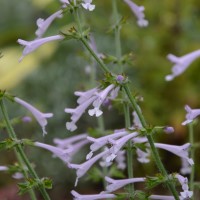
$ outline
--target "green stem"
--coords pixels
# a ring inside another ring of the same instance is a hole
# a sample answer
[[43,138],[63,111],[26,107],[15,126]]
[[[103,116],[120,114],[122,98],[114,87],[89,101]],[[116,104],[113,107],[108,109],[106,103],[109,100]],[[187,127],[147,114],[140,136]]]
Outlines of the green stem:
[[117,2],[116,0],[112,0],[113,10],[113,15],[116,25],[114,30],[115,32],[115,42],[116,56],[118,61],[119,71],[120,69],[119,73],[122,73],[123,72],[123,68],[120,62],[121,56],[122,56],[121,45],[121,31],[120,33],[121,28],[119,24],[118,25],[119,17],[117,6]]
[[[133,152],[132,143],[130,140],[127,145],[127,157],[128,173],[128,178],[132,178],[134,177],[133,172]],[[131,124],[130,119],[130,109],[128,104],[124,104],[123,107],[124,107],[125,121],[125,126],[126,128],[130,128]],[[129,184],[129,196],[130,194],[129,198],[132,199],[134,198],[134,184]]]
[[[26,154],[24,152],[21,144],[18,144],[16,147],[16,152],[18,152],[18,155],[25,164],[27,166],[28,170],[32,177],[39,180],[39,178],[36,173],[34,169],[32,168],[31,164],[26,156]],[[13,139],[17,140],[17,137],[13,128],[10,122],[6,108],[4,104],[3,99],[1,99],[0,104],[1,109],[3,114],[4,120],[5,118],[6,126],[8,131],[9,137],[13,138]],[[48,194],[45,189],[43,184],[40,184],[39,187],[39,189],[44,199],[45,200],[50,200],[50,198]]]
[[[194,134],[193,127],[193,123],[189,123],[189,141],[191,145],[191,149],[190,154],[191,152],[191,157],[194,161],[195,159],[195,155],[194,140]],[[194,185],[195,169],[195,165],[193,165],[191,166],[190,181],[190,190],[194,191],[192,190],[194,190]],[[191,199],[193,199],[192,197]]]
[[86,48],[91,54],[94,58],[101,68],[105,73],[111,73],[111,72],[106,66],[103,62],[96,54],[91,48],[88,43],[86,39],[82,37],[83,38],[80,38],[81,41]]
[[[149,144],[151,148],[152,153],[155,163],[156,163],[159,170],[163,176],[167,178],[167,185],[169,189],[172,193],[174,196],[176,200],[179,200],[179,197],[174,185],[171,181],[163,164],[161,160],[157,150],[154,144],[154,141],[152,136],[151,133],[146,133],[146,136],[148,140]],[[142,114],[133,96],[130,91],[129,87],[126,82],[126,84],[123,86],[130,101],[132,106],[137,114],[144,129],[145,127],[146,131],[148,127],[143,115]]]

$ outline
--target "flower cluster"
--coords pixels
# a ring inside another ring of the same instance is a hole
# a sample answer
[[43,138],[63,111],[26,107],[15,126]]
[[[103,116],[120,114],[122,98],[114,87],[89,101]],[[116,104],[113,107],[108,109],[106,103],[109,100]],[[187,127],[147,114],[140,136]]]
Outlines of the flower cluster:
[[67,122],[66,124],[66,128],[70,131],[73,131],[77,129],[76,123],[80,118],[87,108],[92,104],[94,108],[89,110],[88,112],[90,116],[94,116],[95,115],[97,117],[101,116],[103,112],[100,109],[100,107],[106,99],[113,99],[117,96],[119,89],[118,85],[117,87],[113,84],[111,84],[104,89],[96,88],[91,89],[85,92],[81,92],[79,91],[75,92],[75,95],[79,97],[77,101],[78,105],[79,106],[74,109],[69,108],[65,108],[65,112],[68,113],[72,114],[71,118],[71,122]]

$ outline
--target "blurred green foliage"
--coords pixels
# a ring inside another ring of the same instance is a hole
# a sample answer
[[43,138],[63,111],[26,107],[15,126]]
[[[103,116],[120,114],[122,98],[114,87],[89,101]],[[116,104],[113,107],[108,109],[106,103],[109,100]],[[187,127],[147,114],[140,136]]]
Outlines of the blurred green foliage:
[[[151,1],[144,0],[135,2],[145,6],[145,13],[146,17],[149,21],[149,26],[145,28],[139,28],[136,24],[136,20],[127,6],[122,1],[118,0],[118,9],[122,16],[128,17],[127,22],[122,28],[121,39],[123,54],[132,52],[134,56],[131,66],[125,66],[125,71],[131,81],[131,86],[134,92],[144,97],[144,102],[141,103],[141,107],[148,122],[154,125],[169,125],[175,127],[175,134],[169,136],[163,135],[156,136],[158,141],[174,144],[181,144],[187,141],[188,136],[186,127],[180,126],[185,117],[184,105],[188,104],[193,108],[200,107],[200,97],[199,88],[200,84],[199,71],[200,59],[194,62],[186,72],[171,82],[165,82],[164,77],[170,73],[172,64],[166,59],[166,54],[171,53],[180,56],[194,50],[199,49],[200,43],[200,0],[194,0],[186,1],[178,0],[170,1],[166,0],[158,1],[153,0]],[[89,77],[84,68],[88,65],[88,58],[81,52],[84,50],[81,44],[77,41],[65,41],[60,43],[58,49],[52,56],[41,61],[35,69],[19,84],[9,90],[9,92],[26,100],[42,110],[54,113],[54,118],[50,119],[47,129],[48,135],[43,139],[40,128],[35,121],[30,124],[16,125],[16,131],[20,137],[25,137],[49,143],[52,143],[53,137],[60,137],[64,138],[73,134],[69,133],[65,128],[65,123],[69,116],[64,113],[64,107],[76,107],[76,99],[73,95],[74,91],[88,89],[88,81]],[[46,18],[52,13],[59,9],[59,1],[52,1],[45,7],[40,7],[30,0],[0,0],[0,51],[5,54],[4,50],[8,47],[18,47],[19,53],[23,49],[15,43],[19,37],[26,40],[31,40],[35,37],[34,33],[36,29],[36,19],[40,17]],[[36,165],[40,175],[51,177],[53,180],[53,186],[55,189],[51,194],[53,199],[58,199],[56,195],[60,193],[59,199],[63,199],[73,186],[74,180],[74,174],[61,163],[61,161],[52,159],[50,153],[41,150],[26,148],[30,158]],[[112,33],[107,33],[112,21],[111,14],[112,10],[111,1],[103,1],[99,0],[94,2],[96,5],[94,12],[90,12],[84,11],[84,16],[85,26],[90,26],[93,35],[96,41],[97,47],[99,52],[112,55],[115,54],[114,37]],[[124,127],[124,122],[123,115],[116,110],[112,110],[111,112],[105,111],[106,125],[107,129]],[[67,15],[62,20],[56,20],[50,28],[47,34],[50,35],[57,34],[60,28],[68,27],[73,20],[72,16]],[[86,132],[88,126],[91,128],[96,126],[96,120],[85,115],[78,124],[79,128],[76,133]],[[167,156],[161,151],[162,159],[166,164],[169,172],[174,170],[179,171],[180,161],[174,162],[175,157],[167,154]],[[13,105],[9,104],[10,117],[15,117],[24,114],[28,114],[25,110],[17,105]],[[135,163],[134,167],[142,169],[137,173],[140,175],[146,170],[150,173],[154,170],[154,166],[145,166]],[[12,155],[6,159],[1,156],[0,160],[0,164],[12,163],[13,157]],[[200,129],[200,125],[196,125],[195,130],[197,134],[195,139],[200,140],[198,133]],[[101,79],[102,73],[98,69],[98,78],[96,84]],[[116,67],[113,63],[108,66],[117,71]],[[1,139],[6,137],[6,133],[1,131]],[[200,167],[199,160],[197,160],[196,168]],[[197,179],[200,175],[199,172],[197,172]],[[29,59],[28,56],[24,59]]]

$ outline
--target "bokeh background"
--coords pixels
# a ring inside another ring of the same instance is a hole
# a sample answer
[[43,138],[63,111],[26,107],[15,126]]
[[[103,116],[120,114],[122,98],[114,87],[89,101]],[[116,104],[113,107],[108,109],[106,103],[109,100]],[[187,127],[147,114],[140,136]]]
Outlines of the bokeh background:
[[[154,137],[156,141],[180,145],[188,141],[187,127],[183,127],[181,123],[185,118],[184,104],[188,104],[193,108],[200,108],[200,84],[199,71],[200,59],[196,60],[186,72],[171,82],[166,82],[164,78],[170,72],[172,64],[166,58],[166,54],[171,53],[180,56],[200,48],[200,0],[185,1],[179,0],[169,1],[165,0],[159,1],[151,0],[134,1],[145,6],[145,14],[149,22],[149,26],[145,28],[139,28],[136,24],[136,20],[127,5],[118,0],[118,9],[122,16],[128,17],[127,22],[122,28],[121,39],[123,55],[132,51],[133,57],[131,65],[125,65],[125,71],[129,76],[133,91],[145,99],[140,105],[147,120],[151,125],[169,125],[175,127],[175,133],[171,135],[158,134]],[[36,21],[39,17],[46,18],[61,7],[58,0],[0,0],[0,50],[4,56],[0,60],[0,88],[31,103],[44,112],[54,112],[54,118],[50,119],[47,127],[48,135],[43,138],[40,128],[35,120],[28,124],[21,123],[14,126],[19,138],[27,137],[36,141],[40,141],[52,144],[52,139],[56,137],[64,138],[73,135],[65,129],[65,123],[69,116],[64,113],[64,107],[76,107],[74,91],[88,89],[89,85],[88,81],[89,77],[86,71],[88,63],[87,54],[83,53],[84,48],[79,42],[73,40],[61,42],[54,42],[43,46],[28,56],[19,64],[18,60],[22,53],[23,48],[16,42],[18,38],[32,41],[35,37]],[[40,176],[51,177],[53,181],[53,189],[49,192],[53,200],[72,199],[69,194],[74,185],[75,177],[75,172],[65,167],[60,160],[52,158],[50,153],[40,149],[26,148],[27,153],[30,159],[35,165]],[[96,8],[93,12],[83,12],[85,25],[90,25],[99,52],[107,54],[115,54],[114,38],[113,34],[108,32],[112,22],[112,8],[111,1],[105,1],[95,0]],[[0,172],[0,199],[29,199],[25,196],[17,197],[16,183],[8,174]],[[106,127],[108,129],[124,127],[124,120],[121,111],[116,109],[109,112],[105,111]],[[67,15],[61,19],[57,19],[49,29],[47,35],[57,34],[60,29],[70,28],[73,24],[73,16]],[[75,189],[81,193],[95,193],[102,190],[102,184],[92,182],[86,178],[81,178],[80,185]],[[169,172],[180,170],[180,160],[175,156],[161,152],[162,159]],[[86,132],[88,127],[93,128],[97,125],[96,120],[84,115],[78,124],[79,128],[74,134]],[[145,166],[134,162],[134,169],[136,176],[142,176],[146,173],[150,175],[157,171],[152,163]],[[19,106],[8,102],[9,115],[12,118],[31,114]],[[0,165],[12,164],[16,161],[12,151],[1,151]],[[196,169],[196,181],[200,178],[200,164],[198,158],[195,163]],[[198,122],[195,126],[195,140],[200,141],[199,131],[200,126]],[[3,128],[0,132],[1,140],[8,136]],[[98,71],[96,85],[102,76],[101,71]],[[83,155],[79,155],[81,163],[84,159],[85,154],[83,150]],[[113,69],[117,71],[115,64],[108,64]],[[197,159],[200,152],[197,149],[196,155]]]

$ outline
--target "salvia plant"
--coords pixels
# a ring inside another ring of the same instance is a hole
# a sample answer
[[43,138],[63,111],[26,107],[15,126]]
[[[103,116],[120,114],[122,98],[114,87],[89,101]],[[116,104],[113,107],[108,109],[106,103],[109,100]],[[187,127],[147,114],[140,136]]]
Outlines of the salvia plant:
[[[115,42],[113,45],[114,55],[106,55],[98,51],[95,41],[95,35],[91,30],[88,23],[84,22],[84,14],[90,11],[91,17],[93,11],[98,8],[93,0],[60,0],[60,9],[56,10],[52,15],[45,19],[39,18],[36,23],[35,39],[28,41],[22,39],[18,39],[18,43],[23,46],[22,56],[18,60],[22,63],[24,59],[28,59],[29,55],[46,43],[53,42],[65,42],[66,46],[68,40],[76,40],[84,47],[83,51],[89,55],[91,61],[86,69],[92,78],[88,80],[87,86],[90,85],[87,89],[73,92],[77,99],[76,107],[68,107],[60,111],[66,113],[67,120],[63,127],[66,128],[68,133],[76,131],[76,134],[65,135],[66,139],[54,138],[51,145],[46,143],[29,139],[20,139],[13,127],[15,122],[9,118],[9,114],[7,111],[7,100],[22,107],[30,112],[41,127],[41,132],[45,138],[47,132],[46,127],[49,121],[54,118],[54,114],[48,111],[42,112],[25,100],[20,98],[20,95],[15,96],[2,89],[0,91],[0,106],[2,117],[1,127],[6,128],[8,134],[6,139],[0,142],[0,149],[12,150],[15,152],[17,161],[14,165],[0,166],[1,173],[6,172],[10,173],[13,178],[23,180],[18,183],[19,190],[19,194],[29,193],[30,199],[36,200],[39,191],[44,200],[51,200],[47,190],[53,190],[53,180],[38,175],[34,166],[29,160],[24,147],[29,146],[48,151],[55,157],[59,158],[68,171],[75,171],[74,188],[71,192],[72,199],[77,200],[118,199],[139,199],[180,200],[195,199],[194,190],[200,186],[195,180],[195,167],[194,153],[199,143],[195,144],[193,132],[193,122],[200,114],[200,108],[192,108],[188,105],[185,106],[186,118],[182,123],[183,126],[188,125],[189,129],[189,142],[181,145],[169,144],[155,141],[154,135],[162,133],[168,136],[176,131],[172,126],[150,125],[144,115],[139,103],[144,99],[129,88],[133,84],[124,69],[124,65],[131,63],[131,59],[130,54],[123,55],[120,34],[124,24],[126,23],[126,17],[120,17],[124,13],[119,13],[118,4],[124,4],[133,14],[132,20],[141,28],[151,26],[145,16],[145,7],[138,5],[132,0],[111,0],[112,7],[113,25],[108,31],[114,34]],[[170,54],[166,57],[173,63],[172,71],[170,75],[166,75],[166,81],[171,81],[175,78],[183,73],[192,62],[200,56],[200,50],[195,50],[181,57]],[[122,108],[124,119],[124,126],[114,130],[105,130],[103,122],[106,117],[103,112],[107,109],[115,108],[117,107]],[[103,185],[103,189],[100,193],[92,194],[81,194],[76,187],[83,176],[93,176],[93,179],[100,181]],[[169,151],[169,155],[174,154],[179,159],[182,164],[180,169],[171,173],[168,172],[159,154],[161,150]],[[62,19],[70,15],[73,20],[67,29],[57,31],[56,35],[44,36],[48,33],[48,29],[54,21]],[[83,133],[79,133],[78,123],[84,113],[85,114],[97,119],[98,124],[97,128],[93,130],[89,129]],[[146,163],[153,162],[157,168],[156,173],[151,175],[145,174],[141,177],[136,177],[134,174],[136,170],[132,165],[136,162],[142,163],[142,165],[146,165]],[[88,151],[84,158],[84,162],[78,163],[74,160],[74,156],[86,146],[88,147]],[[164,186],[163,193],[159,192],[155,188],[160,185]],[[96,83],[97,79],[97,72],[101,74],[99,84]],[[116,65],[116,69],[111,70],[110,63]],[[23,121],[30,121],[30,118],[24,116]],[[135,186],[140,182],[140,187]],[[48,162],[54,162],[53,158]]]

